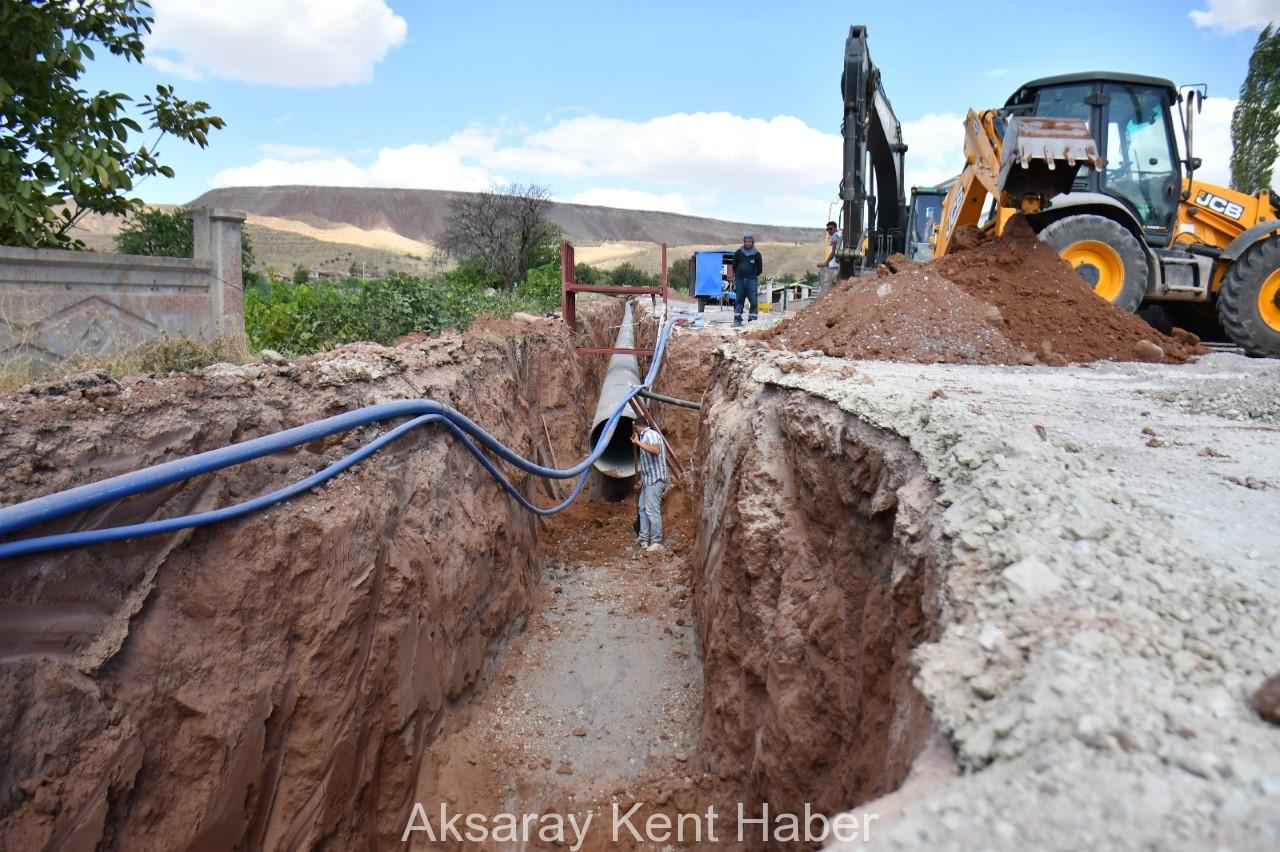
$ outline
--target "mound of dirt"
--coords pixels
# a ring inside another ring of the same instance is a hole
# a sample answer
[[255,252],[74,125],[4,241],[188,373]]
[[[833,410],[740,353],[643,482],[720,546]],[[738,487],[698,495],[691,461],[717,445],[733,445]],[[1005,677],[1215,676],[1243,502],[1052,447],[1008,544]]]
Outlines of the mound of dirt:
[[948,363],[1017,363],[1022,353],[1004,334],[1001,313],[990,304],[974,298],[929,267],[905,261],[897,273],[874,279],[850,279],[817,303],[800,311],[794,318],[779,325],[773,333],[788,348],[795,350],[816,349],[829,356]]
[[990,239],[975,228],[959,228],[953,242],[960,249],[930,265],[918,264],[896,255],[880,268],[878,278],[847,280],[821,300],[761,336],[793,350],[817,349],[831,356],[937,363],[1063,364],[1109,360],[1181,363],[1205,351],[1192,336],[1166,337],[1137,316],[1099,299],[1076,273],[1019,216],[1010,221],[1001,237]]

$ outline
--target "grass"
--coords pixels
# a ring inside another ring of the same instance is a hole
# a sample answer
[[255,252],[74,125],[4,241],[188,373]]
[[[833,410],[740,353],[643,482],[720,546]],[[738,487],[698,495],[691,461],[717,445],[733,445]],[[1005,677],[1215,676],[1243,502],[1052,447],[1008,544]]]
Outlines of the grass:
[[244,335],[233,334],[207,339],[162,336],[139,343],[114,347],[105,352],[83,352],[73,353],[61,361],[51,364],[28,358],[11,358],[0,362],[0,391],[15,390],[35,380],[50,378],[91,369],[103,369],[115,380],[127,375],[150,373],[164,375],[175,372],[185,372],[219,363],[248,363],[255,358]]

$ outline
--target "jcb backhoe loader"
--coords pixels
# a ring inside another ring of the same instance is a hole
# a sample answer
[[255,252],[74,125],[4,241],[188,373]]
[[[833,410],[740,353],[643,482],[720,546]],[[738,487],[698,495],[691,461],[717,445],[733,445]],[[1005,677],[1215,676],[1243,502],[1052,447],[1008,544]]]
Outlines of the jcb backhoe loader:
[[[1202,165],[1192,152],[1194,118],[1204,97],[1203,88],[1187,88],[1182,95],[1169,80],[1129,74],[1092,72],[1037,79],[1020,87],[1001,109],[967,113],[965,124],[966,167],[945,199],[933,257],[946,255],[957,226],[977,223],[999,234],[1014,213],[1023,212],[1040,237],[1070,263],[1098,295],[1127,310],[1167,302],[1195,302],[1215,305],[1217,318],[1228,337],[1252,356],[1280,355],[1280,221],[1268,191],[1247,194],[1195,180],[1194,171]],[[1179,158],[1172,118],[1173,105],[1179,105],[1186,157]]]

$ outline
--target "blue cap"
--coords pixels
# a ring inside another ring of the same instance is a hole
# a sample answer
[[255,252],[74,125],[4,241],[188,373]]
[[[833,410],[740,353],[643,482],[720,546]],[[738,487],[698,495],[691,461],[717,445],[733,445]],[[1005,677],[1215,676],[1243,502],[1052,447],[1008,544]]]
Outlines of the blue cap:
[[742,238],[744,242],[749,240],[753,242],[755,241],[755,239],[753,235],[746,235]]

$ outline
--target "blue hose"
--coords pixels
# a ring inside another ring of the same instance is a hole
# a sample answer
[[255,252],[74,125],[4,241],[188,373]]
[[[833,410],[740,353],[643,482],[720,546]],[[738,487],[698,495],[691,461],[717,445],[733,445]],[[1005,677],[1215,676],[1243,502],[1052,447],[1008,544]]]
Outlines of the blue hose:
[[[611,414],[591,452],[579,464],[563,469],[545,467],[523,458],[466,416],[444,404],[428,399],[394,401],[370,406],[269,435],[103,480],[0,509],[0,536],[153,489],[232,466],[369,424],[407,416],[413,417],[332,464],[289,486],[241,503],[203,513],[112,528],[66,533],[0,543],[0,559],[176,531],[238,518],[283,502],[311,489],[355,465],[415,428],[431,423],[442,423],[512,498],[526,510],[545,516],[561,511],[579,496],[594,462],[603,454],[628,403],[643,389],[649,389],[657,375],[674,319],[660,328],[651,365],[643,384],[629,389]],[[530,502],[482,451],[488,450],[520,470],[543,478],[560,479],[579,478],[567,499],[545,509]]]

